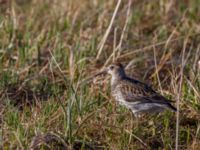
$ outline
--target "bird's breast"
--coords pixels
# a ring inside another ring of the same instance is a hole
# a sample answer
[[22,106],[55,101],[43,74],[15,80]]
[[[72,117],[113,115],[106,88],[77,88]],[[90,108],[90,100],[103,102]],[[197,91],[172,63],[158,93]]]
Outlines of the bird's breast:
[[117,90],[117,88],[116,88],[114,89],[113,89],[111,93],[113,98],[117,101],[122,102],[124,102],[125,101],[122,93],[120,92],[122,91]]

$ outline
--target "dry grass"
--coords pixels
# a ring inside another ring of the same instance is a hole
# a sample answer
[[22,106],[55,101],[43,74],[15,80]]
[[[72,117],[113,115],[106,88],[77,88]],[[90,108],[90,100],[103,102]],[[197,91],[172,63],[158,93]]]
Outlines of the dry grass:
[[[0,148],[5,149],[132,149],[198,149],[200,145],[200,114],[200,76],[200,53],[199,18],[200,12],[198,0],[181,2],[160,0],[149,1],[141,0],[110,1],[85,0],[81,1],[75,0],[43,0],[32,0],[28,1],[22,0],[0,0],[0,104]],[[119,61],[126,65],[127,73],[151,85],[161,93],[175,101],[180,113],[175,114],[167,111],[161,114],[143,116],[138,123],[129,111],[123,107],[116,104],[110,96],[108,77],[100,77],[93,80],[86,80],[113,61]]]

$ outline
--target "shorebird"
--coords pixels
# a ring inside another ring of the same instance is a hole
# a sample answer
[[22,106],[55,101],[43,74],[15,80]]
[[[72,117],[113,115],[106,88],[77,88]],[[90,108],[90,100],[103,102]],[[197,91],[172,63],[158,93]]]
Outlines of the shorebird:
[[112,64],[105,69],[101,72],[96,75],[97,76],[101,74],[105,74],[106,73],[111,75],[111,93],[112,97],[122,105],[126,106],[127,108],[131,110],[136,118],[138,118],[141,114],[142,113],[148,113],[161,112],[165,110],[165,109],[169,109],[175,112],[176,112],[176,108],[170,103],[174,101],[169,100],[163,96],[152,89],[151,87],[144,83],[133,78],[128,77],[125,72],[124,67],[119,63],[115,64]]

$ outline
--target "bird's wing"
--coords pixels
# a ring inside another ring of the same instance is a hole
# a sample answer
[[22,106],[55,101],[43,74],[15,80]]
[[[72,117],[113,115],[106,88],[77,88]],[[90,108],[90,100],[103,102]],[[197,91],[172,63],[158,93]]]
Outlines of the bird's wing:
[[150,87],[140,82],[136,83],[132,83],[124,81],[115,88],[119,88],[119,92],[120,90],[124,98],[127,102],[132,102],[149,103],[156,103],[165,104],[169,104],[171,101],[167,99],[161,95],[157,93]]

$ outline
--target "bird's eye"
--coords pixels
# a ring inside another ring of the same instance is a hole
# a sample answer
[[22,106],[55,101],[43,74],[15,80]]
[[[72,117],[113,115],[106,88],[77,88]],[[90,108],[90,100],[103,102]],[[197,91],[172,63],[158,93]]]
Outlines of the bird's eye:
[[110,69],[113,70],[114,68],[114,66],[110,66]]

